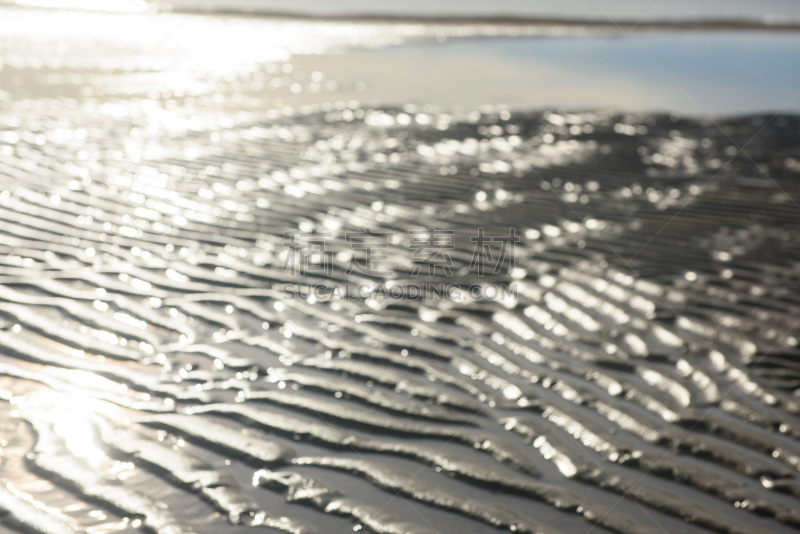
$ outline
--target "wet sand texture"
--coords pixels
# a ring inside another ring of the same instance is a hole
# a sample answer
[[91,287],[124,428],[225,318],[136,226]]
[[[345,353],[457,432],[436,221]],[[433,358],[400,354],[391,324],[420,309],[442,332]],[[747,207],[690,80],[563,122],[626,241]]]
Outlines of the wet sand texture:
[[[478,112],[460,117],[441,112],[352,104],[274,109],[247,92],[254,80],[243,73],[181,92],[152,65],[129,71],[103,67],[88,49],[71,49],[72,66],[61,70],[26,64],[19,54],[42,44],[1,40],[5,81],[0,121],[0,428],[3,451],[0,522],[35,532],[245,532],[256,526],[291,533],[354,531],[386,533],[477,532],[794,532],[800,527],[798,357],[800,118],[786,114],[698,120],[666,115],[599,112]],[[422,283],[514,289],[514,299],[398,299],[385,289]],[[481,227],[488,236],[517,232],[513,269],[477,275],[473,239]],[[315,233],[323,237],[331,268],[300,273],[286,269],[286,232],[294,230],[303,244]],[[354,250],[346,235],[366,229],[390,236],[373,273],[351,271]],[[432,269],[409,252],[414,232],[448,231],[448,273]],[[319,288],[373,287],[370,298],[324,298]],[[168,64],[179,50],[154,55]],[[146,93],[154,84],[171,95]],[[228,94],[212,108],[215,93]]]

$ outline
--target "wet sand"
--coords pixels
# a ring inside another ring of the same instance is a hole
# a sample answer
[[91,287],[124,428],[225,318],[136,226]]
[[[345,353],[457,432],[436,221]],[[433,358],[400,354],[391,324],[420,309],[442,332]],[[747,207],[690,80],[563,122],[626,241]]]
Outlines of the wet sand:
[[[800,528],[798,462],[800,275],[800,119],[774,104],[783,96],[789,110],[794,78],[784,78],[761,114],[753,95],[736,115],[646,111],[622,94],[617,105],[592,102],[546,111],[541,94],[513,103],[484,88],[455,108],[434,100],[435,91],[410,82],[393,96],[391,78],[372,68],[385,58],[414,57],[441,36],[441,28],[423,25],[371,25],[147,14],[140,17],[5,9],[0,20],[0,361],[1,528],[50,532],[246,532],[257,526],[284,532],[476,533],[519,532],[794,532]],[[455,34],[455,47],[442,55],[493,43]]]

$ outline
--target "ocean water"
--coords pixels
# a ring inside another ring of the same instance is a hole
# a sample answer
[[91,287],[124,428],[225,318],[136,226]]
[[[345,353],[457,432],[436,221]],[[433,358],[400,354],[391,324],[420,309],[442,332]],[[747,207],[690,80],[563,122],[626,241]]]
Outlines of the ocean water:
[[172,8],[217,11],[225,10],[258,13],[288,13],[314,15],[361,16],[444,17],[500,17],[555,18],[622,21],[627,20],[641,21],[664,20],[752,20],[776,22],[796,22],[800,20],[800,7],[792,0],[768,0],[760,2],[750,2],[743,0],[676,0],[669,2],[654,0],[502,0],[491,2],[475,0],[409,0],[404,2],[357,0],[343,0],[332,2],[317,0],[298,0],[291,2],[280,0],[173,0],[161,4]]
[[[179,48],[184,44],[202,55],[190,63],[211,73],[240,71],[243,66],[270,60],[289,60],[306,72],[328,71],[339,100],[357,99],[380,105],[430,105],[467,112],[485,105],[517,109],[554,108],[676,112],[700,117],[776,111],[791,113],[800,109],[800,40],[798,31],[758,28],[738,29],[722,26],[707,30],[679,26],[657,29],[614,26],[616,20],[655,22],[712,20],[794,21],[796,2],[748,3],[688,2],[684,4],[653,2],[588,2],[609,12],[611,19],[580,5],[564,4],[559,14],[549,2],[495,3],[467,3],[457,9],[447,2],[430,2],[421,16],[393,24],[379,16],[407,16],[418,7],[412,2],[402,4],[402,13],[394,3],[371,3],[374,22],[331,22],[290,19],[220,17],[195,25],[198,29],[180,28],[181,15],[163,17],[165,25],[153,24],[151,7],[157,4],[127,2],[118,5],[131,17],[122,24],[117,36],[103,35],[119,46]],[[479,18],[507,13],[524,17],[574,18],[602,25],[473,23],[459,26],[425,18],[461,14]],[[291,3],[295,12],[305,15],[363,15],[365,3]],[[92,16],[62,13],[65,27],[53,28],[45,21],[43,30],[68,39],[78,38],[84,24],[91,24]],[[256,11],[267,13],[287,12],[285,5],[262,0],[242,4],[224,3],[225,10],[237,13]],[[326,102],[328,93],[297,91],[280,100],[292,105]],[[171,5],[175,9],[218,10],[202,2]],[[109,3],[76,2],[51,4],[105,9]],[[33,32],[38,20],[26,21],[25,31]],[[205,43],[201,31],[215,36]],[[8,36],[20,32],[14,28],[7,28]]]
[[135,11],[147,6],[169,9],[270,14],[293,14],[315,16],[347,16],[433,18],[462,17],[476,18],[497,17],[515,17],[535,19],[571,19],[610,22],[694,21],[705,20],[752,21],[778,23],[800,23],[800,7],[792,0],[768,0],[757,2],[742,0],[675,0],[668,2],[656,0],[498,0],[491,2],[476,0],[408,0],[403,2],[359,0],[341,0],[334,2],[319,0],[296,0],[292,2],[281,0],[194,0],[146,1],[111,0],[104,2],[93,0],[4,0],[8,4],[56,7],[76,7],[80,9],[105,9]]
[[[331,57],[329,62],[363,87],[359,98],[375,103],[401,105],[405,103],[434,104],[444,108],[475,109],[483,105],[505,106],[515,109],[553,108],[675,112],[702,117],[775,111],[794,113],[800,111],[800,53],[800,32],[688,32],[664,32],[560,36],[556,38],[515,38],[453,39],[446,43],[430,39],[405,46],[388,47],[380,52],[366,51]],[[315,60],[298,58],[301,63]]]

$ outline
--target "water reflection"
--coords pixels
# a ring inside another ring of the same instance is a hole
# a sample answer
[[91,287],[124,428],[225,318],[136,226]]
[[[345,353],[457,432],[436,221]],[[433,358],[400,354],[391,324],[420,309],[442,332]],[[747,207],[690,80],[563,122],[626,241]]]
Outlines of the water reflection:
[[[96,416],[92,410],[92,405],[97,403],[91,401],[90,397],[79,397],[79,393],[71,394],[59,392],[58,382],[54,382],[55,389],[42,389],[11,399],[11,404],[17,407],[18,411],[12,415],[23,418],[27,416],[40,417],[44,416],[49,420],[54,422],[53,429],[56,434],[63,439],[70,453],[85,460],[97,468],[107,457],[103,450],[99,448],[95,437],[98,430],[91,420]],[[90,381],[95,377],[89,376]]]

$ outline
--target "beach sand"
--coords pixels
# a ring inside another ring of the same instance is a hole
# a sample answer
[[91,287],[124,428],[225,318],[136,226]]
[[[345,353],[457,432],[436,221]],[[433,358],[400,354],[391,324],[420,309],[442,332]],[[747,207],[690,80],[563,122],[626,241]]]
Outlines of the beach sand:
[[138,15],[2,8],[0,14],[0,363],[1,522],[8,528],[46,532],[244,532],[260,526],[286,532],[485,533],[508,532],[795,532],[800,524],[797,486],[800,288],[800,119],[797,115],[798,74],[788,65],[800,47],[795,33],[647,32],[630,36],[606,29],[348,22],[152,13]]

